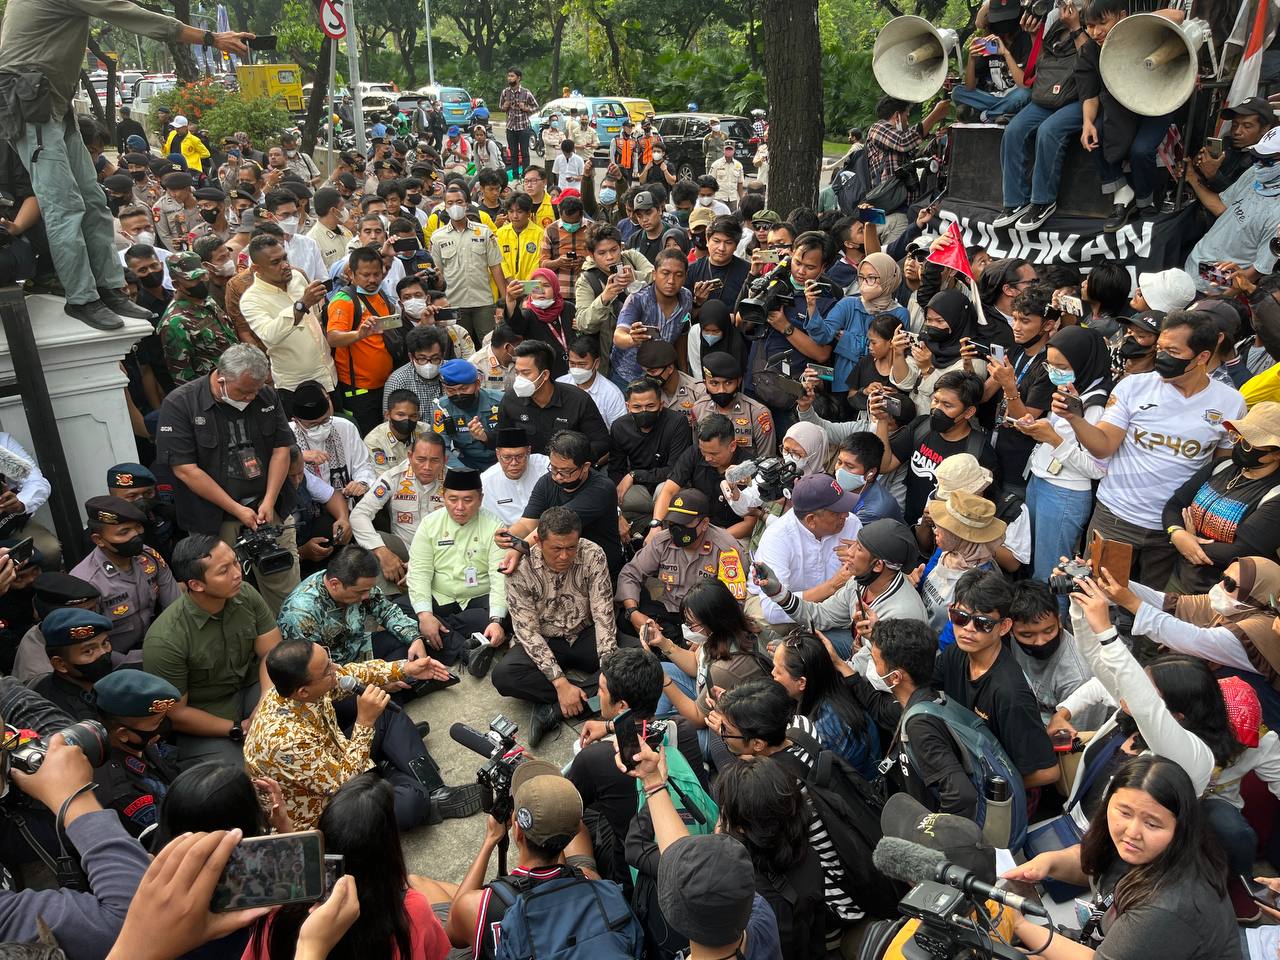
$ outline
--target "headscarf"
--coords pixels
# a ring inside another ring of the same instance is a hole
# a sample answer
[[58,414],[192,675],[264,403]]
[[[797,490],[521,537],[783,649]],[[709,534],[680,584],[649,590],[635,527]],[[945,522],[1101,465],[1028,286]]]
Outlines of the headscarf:
[[547,308],[539,308],[533,305],[530,298],[526,298],[525,307],[541,321],[556,329],[556,322],[559,318],[563,309],[564,302],[558,277],[555,272],[547,268],[538,268],[531,273],[529,279],[546,281],[552,290],[553,304]]
[[666,249],[669,240],[675,240],[680,249],[686,257],[689,255],[691,247],[691,241],[687,230],[682,227],[674,227],[665,231],[662,236],[659,249]]
[[1264,557],[1246,556],[1237,559],[1239,587],[1236,594],[1238,600],[1250,603],[1251,607],[1226,616],[1219,615],[1212,607],[1207,595],[1168,595],[1174,606],[1170,612],[1178,619],[1206,628],[1226,628],[1237,639],[1257,672],[1274,687],[1280,688],[1280,637],[1272,627],[1280,607],[1280,564]]
[[862,264],[868,264],[875,269],[880,279],[880,295],[870,300],[862,297],[864,309],[873,314],[887,312],[899,306],[896,295],[901,282],[901,272],[894,259],[881,251],[863,256]]
[[[704,357],[713,352],[724,352],[730,354],[744,370],[747,352],[747,344],[740,331],[732,321],[729,306],[719,299],[710,299],[702,304],[698,318],[699,342],[699,358]],[[713,345],[706,339],[704,328],[709,320],[723,332],[723,338]],[[699,367],[693,371],[696,379],[701,379],[701,371]]]
[[946,338],[940,341],[926,341],[937,366],[945,366],[960,357],[960,339],[972,336],[972,328],[975,321],[975,312],[968,298],[958,290],[945,290],[933,295],[926,308],[935,312],[949,324],[950,332]]
[[1060,351],[1071,366],[1075,376],[1074,387],[1086,406],[1104,405],[1113,387],[1110,352],[1103,336],[1093,329],[1076,326],[1068,326],[1055,333],[1049,340],[1049,345]]
[[799,464],[805,476],[824,471],[828,455],[828,444],[825,431],[815,424],[800,420],[785,432],[784,439],[791,439],[802,447],[806,453]]
[[976,543],[966,540],[950,531],[936,527],[935,534],[938,546],[943,552],[938,562],[951,569],[962,570],[976,569],[995,560],[995,552],[1004,542],[1005,538],[1003,534],[992,541],[985,543]]

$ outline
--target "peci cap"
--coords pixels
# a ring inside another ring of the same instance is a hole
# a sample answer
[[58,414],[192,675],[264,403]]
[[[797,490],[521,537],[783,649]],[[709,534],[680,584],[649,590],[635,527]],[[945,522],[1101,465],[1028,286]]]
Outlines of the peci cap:
[[798,518],[819,510],[828,510],[839,513],[851,512],[857,502],[857,498],[850,492],[845,491],[832,475],[821,473],[803,476],[794,483],[792,491],[792,509]]
[[144,718],[154,716],[162,716],[178,704],[181,694],[171,683],[157,676],[136,669],[122,669],[111,672],[93,685],[97,708],[102,712],[118,718]]
[[583,810],[582,799],[576,788],[555,765],[543,760],[531,759],[517,767],[512,777],[511,790],[515,822],[530,841],[541,846],[548,846],[562,840],[561,849],[575,836],[581,823]]
[[697,944],[723,945],[735,942],[747,928],[755,896],[754,870],[747,850],[741,842],[726,834],[680,837],[663,851],[658,866],[658,902],[663,916],[673,929]]
[[458,469],[448,468],[441,489],[456,491],[482,491],[481,475],[479,471],[466,469]]
[[1237,105],[1225,108],[1221,112],[1221,117],[1225,119],[1234,119],[1238,117],[1254,115],[1263,118],[1269,124],[1274,124],[1276,120],[1275,109],[1265,97],[1255,96],[1246,99]]
[[1153,334],[1159,334],[1165,315],[1164,311],[1158,310],[1149,310],[1130,316],[1123,316],[1116,318],[1120,324],[1127,324],[1146,332]]
[[979,464],[978,460],[971,454],[961,453],[944,458],[935,469],[936,490],[933,497],[938,500],[946,500],[954,491],[962,491],[972,494],[980,494],[990,486],[993,480],[992,472]]
[[495,449],[502,448],[514,449],[532,447],[527,431],[521,427],[500,427],[497,431],[495,445]]
[[1235,421],[1223,421],[1223,427],[1234,431],[1252,446],[1266,448],[1280,448],[1280,402],[1272,401],[1264,401],[1255,404],[1249,409],[1244,417]]
[[440,368],[440,376],[444,385],[449,386],[467,385],[476,383],[479,374],[477,368],[468,361],[463,359],[453,359],[444,363]]
[[679,491],[669,506],[666,519],[670,522],[683,526],[693,526],[709,515],[710,504],[706,495],[694,488],[684,488]]
[[307,420],[315,420],[327,415],[330,410],[330,399],[328,393],[317,380],[307,380],[299,384],[295,389],[291,404],[291,413],[295,418]]
[[990,500],[958,489],[945,500],[931,500],[926,508],[935,525],[970,543],[990,543],[1003,537],[1006,529],[1005,522],[995,517],[995,506]]
[[1194,281],[1183,269],[1173,268],[1164,271],[1138,274],[1138,286],[1146,302],[1151,309],[1166,313],[1176,309],[1184,309],[1195,299],[1196,289]]
[[899,570],[912,571],[918,562],[918,545],[913,533],[903,522],[889,518],[881,518],[862,525],[855,539],[874,557]]
[[115,464],[107,470],[106,483],[108,489],[132,489],[155,486],[157,482],[156,477],[147,467],[139,463],[125,463]]
[[171,278],[183,281],[197,281],[207,279],[208,273],[199,255],[192,251],[180,251],[170,255],[166,263],[169,275]]
[[129,522],[145,524],[147,515],[133,503],[116,496],[98,496],[85,501],[86,520],[91,523],[114,525]]
[[881,813],[881,828],[884,835],[917,844],[945,855],[946,859],[971,871],[980,880],[990,885],[996,882],[995,848],[984,841],[981,828],[973,821],[957,815],[931,812],[907,793],[896,793],[888,799]]
[[110,632],[112,624],[110,619],[93,611],[71,607],[62,607],[49,613],[41,623],[41,629],[47,649],[55,649],[69,646],[91,640],[98,635]]

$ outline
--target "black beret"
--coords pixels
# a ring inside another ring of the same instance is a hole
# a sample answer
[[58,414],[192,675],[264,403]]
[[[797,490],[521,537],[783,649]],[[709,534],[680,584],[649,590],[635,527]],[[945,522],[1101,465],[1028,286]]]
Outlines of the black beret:
[[214,187],[203,187],[195,191],[194,194],[197,199],[224,202],[226,199],[226,195],[220,188]]
[[718,351],[702,356],[702,364],[704,375],[708,375],[728,379],[740,378],[743,374],[741,363],[730,354],[722,351]]
[[101,496],[92,498],[85,502],[86,517],[90,523],[115,524],[131,521],[146,524],[146,515],[135,505],[119,497],[111,496]]
[[176,189],[189,188],[194,185],[194,180],[188,173],[172,172],[164,176],[161,180],[162,186],[166,189]]

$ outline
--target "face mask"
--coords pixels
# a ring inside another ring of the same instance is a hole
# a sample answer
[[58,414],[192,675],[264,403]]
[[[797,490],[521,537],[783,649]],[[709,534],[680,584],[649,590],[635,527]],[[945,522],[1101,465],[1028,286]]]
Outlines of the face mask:
[[118,216],[119,211],[124,205],[127,198],[122,198],[118,196],[112,195],[108,197],[108,206],[113,216]]
[[784,462],[791,464],[797,467],[801,467],[801,459],[792,453],[783,453],[782,458]]
[[866,482],[865,478],[861,475],[856,474],[844,468],[838,468],[835,475],[837,482],[844,491],[848,492],[860,489],[865,486]]
[[714,392],[708,391],[708,395],[719,408],[726,409],[733,405],[736,395],[736,391],[730,392]]
[[155,232],[143,230],[135,234],[133,239],[136,244],[141,244],[150,246],[154,246],[155,242]]
[[950,335],[950,329],[926,325],[922,330],[921,335],[924,340],[934,343],[940,343],[946,340]]
[[427,304],[425,299],[416,297],[404,300],[401,305],[404,313],[414,319],[420,318],[424,312]]
[[144,543],[142,535],[136,535],[126,540],[121,542],[110,544],[109,549],[118,556],[127,557],[134,557],[140,555],[143,551]]
[[233,399],[226,395],[226,382],[224,378],[218,380],[223,392],[223,396],[218,399],[222,402],[239,411],[245,410],[251,401],[243,401]]
[[1244,469],[1257,469],[1263,466],[1263,458],[1274,452],[1268,449],[1252,448],[1246,451],[1238,442],[1232,452],[1232,460],[1238,466]]
[[206,223],[211,224],[215,223],[221,211],[216,209],[202,209],[201,214],[202,218]]
[[582,224],[580,223],[570,223],[562,221],[562,227],[567,233],[572,234],[577,233]]
[[163,274],[160,270],[156,272],[138,277],[139,284],[145,288],[150,290],[154,290],[161,287],[163,282]]
[[203,300],[208,297],[209,291],[207,283],[202,280],[193,284],[188,289],[187,294],[190,299],[197,300]]
[[548,309],[554,306],[555,300],[550,298],[530,298],[530,305],[537,309],[544,310]]
[[936,409],[930,412],[930,424],[932,429],[938,433],[943,433],[955,427],[957,422],[955,419],[949,416],[939,409]]
[[599,200],[601,204],[610,205],[616,202],[617,196],[616,190],[609,188],[604,188],[599,193]]
[[460,204],[451,204],[446,206],[445,211],[450,220],[456,222],[467,219],[467,209],[466,205]]
[[895,671],[891,671],[884,676],[879,675],[874,665],[874,661],[868,659],[865,670],[865,676],[874,689],[882,692],[891,693],[893,688],[887,681],[887,677],[892,676]]
[[1121,358],[1125,360],[1133,360],[1145,357],[1153,353],[1154,347],[1147,347],[1142,345],[1132,337],[1125,338],[1118,349],[1118,353]]
[[143,498],[133,501],[134,505],[145,513],[150,514],[157,506],[157,499],[153,497]]
[[137,738],[138,742],[127,744],[130,748],[140,751],[147,746],[157,742],[169,739],[172,733],[172,724],[169,718],[165,717],[156,729],[150,731],[138,729],[121,724],[122,728]]
[[665,154],[660,151],[653,151],[653,160],[656,162],[660,162],[664,158]]
[[701,207],[711,207],[714,201],[714,197],[706,197],[700,196],[697,201],[697,205]]
[[388,421],[393,432],[399,437],[403,439],[407,438],[413,435],[416,430],[418,423],[417,419],[409,419]]
[[296,150],[286,150],[285,153],[286,157],[293,158],[297,157],[298,153]]
[[1176,378],[1186,372],[1193,361],[1189,358],[1182,358],[1174,357],[1166,351],[1158,351],[1154,363],[1154,369],[1160,377],[1167,380]]
[[112,670],[111,653],[107,652],[95,660],[88,663],[79,665],[74,668],[79,677],[91,683],[95,683],[109,674]]
[[704,634],[694,630],[685,623],[682,627],[682,633],[685,640],[690,643],[699,644],[705,643],[708,637]]
[[858,586],[864,589],[868,587],[880,576],[883,571],[878,571],[874,569],[874,560],[872,565],[865,573],[855,575],[854,579]]
[[379,291],[379,287],[367,288],[361,286],[357,286],[356,289],[358,293],[367,296],[371,296],[377,294]]
[[321,445],[325,443],[332,433],[333,427],[332,420],[322,424],[303,428],[303,432],[308,441],[314,445]]
[[428,363],[422,364],[414,363],[414,369],[421,378],[429,380],[436,379],[439,375],[440,369],[440,365],[436,363]]
[[1062,387],[1074,383],[1075,377],[1074,371],[1061,370],[1054,367],[1047,367],[1048,380],[1056,387]]
[[1027,656],[1041,661],[1050,659],[1058,650],[1062,641],[1062,635],[1060,631],[1050,642],[1042,645],[1027,645],[1018,641],[1018,646]]
[[724,339],[724,335],[721,333],[716,334],[703,334],[703,340],[710,346],[714,346],[720,343]]
[[296,233],[299,222],[298,217],[286,217],[277,222],[283,232],[288,236],[292,236]]
[[1228,617],[1246,610],[1252,609],[1252,606],[1228,595],[1222,583],[1216,583],[1210,588],[1208,595],[1212,609],[1221,616]]
[[211,266],[212,272],[216,275],[222,277],[232,277],[235,273],[236,264],[234,260],[229,260],[219,265]]
[[689,221],[691,211],[687,210],[676,210],[675,215],[678,223],[683,226],[687,226]]
[[594,375],[596,371],[589,369],[573,368],[568,371],[573,382],[578,385],[586,384]]
[[411,206],[417,206],[421,201],[421,193],[411,193],[405,195],[405,203]]
[[141,183],[146,181],[147,177],[147,173],[144,171],[133,171],[130,175],[135,182]]
[[479,397],[478,393],[473,393],[469,394],[460,394],[450,398],[453,404],[461,409],[468,411],[475,409],[479,403]]
[[698,538],[696,527],[673,526],[668,528],[672,541],[682,548],[687,548],[692,546]]
[[516,396],[522,398],[527,398],[532,397],[538,388],[541,375],[536,379],[532,379],[522,376],[517,376],[513,382],[512,389]]
[[637,427],[642,430],[647,430],[652,428],[656,423],[660,415],[660,411],[643,411],[631,414],[632,419]]

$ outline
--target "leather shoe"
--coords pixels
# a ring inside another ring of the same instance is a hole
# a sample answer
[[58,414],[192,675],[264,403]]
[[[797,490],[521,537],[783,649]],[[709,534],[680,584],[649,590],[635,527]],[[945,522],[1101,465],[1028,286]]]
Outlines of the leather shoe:
[[534,748],[551,732],[558,729],[562,718],[558,703],[549,703],[545,704],[539,704],[534,707],[529,730],[529,747]]
[[124,326],[124,319],[112,311],[100,299],[84,304],[66,304],[63,310],[66,314],[96,329],[106,331],[117,330]]
[[469,817],[481,811],[481,788],[478,782],[464,785],[440,787],[430,794],[430,811],[427,824],[437,824],[446,819],[455,819]]
[[1131,202],[1127,204],[1117,204],[1113,206],[1113,211],[1104,223],[1103,232],[1109,234],[1116,232],[1133,218],[1137,211],[1135,204]]
[[105,288],[98,288],[98,292],[103,303],[113,312],[123,317],[147,320],[152,320],[152,312],[132,301],[119,292]]
[[492,664],[497,648],[489,644],[480,644],[468,655],[467,666],[468,671],[474,678],[483,679],[487,674]]
[[424,739],[429,735],[431,727],[429,722],[425,720],[415,722],[415,729],[420,738]]

